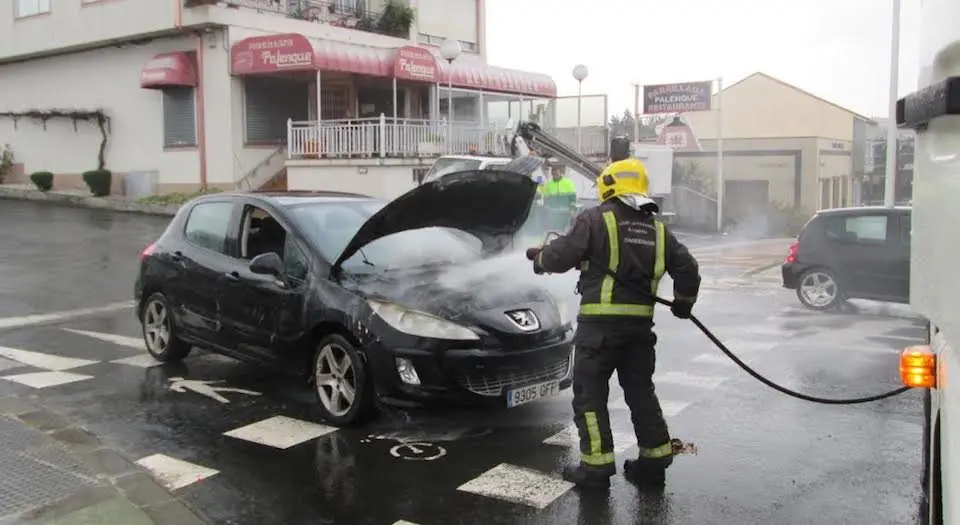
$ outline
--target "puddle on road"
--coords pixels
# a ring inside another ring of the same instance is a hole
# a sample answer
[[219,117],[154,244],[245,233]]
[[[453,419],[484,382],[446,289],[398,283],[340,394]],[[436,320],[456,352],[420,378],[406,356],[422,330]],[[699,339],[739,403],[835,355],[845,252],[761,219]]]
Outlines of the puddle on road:
[[420,429],[405,429],[369,435],[365,441],[376,440],[394,440],[402,443],[419,442],[427,442],[431,443],[440,442],[450,442],[470,438],[482,437],[493,433],[493,430],[488,428],[457,428],[459,429],[442,430]]

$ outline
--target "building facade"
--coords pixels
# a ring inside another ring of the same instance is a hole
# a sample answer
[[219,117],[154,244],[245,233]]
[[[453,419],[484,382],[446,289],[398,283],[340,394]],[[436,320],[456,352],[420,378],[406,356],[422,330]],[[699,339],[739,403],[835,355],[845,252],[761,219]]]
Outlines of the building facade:
[[[719,129],[723,141],[724,215],[735,222],[762,215],[772,205],[808,214],[820,209],[854,205],[858,204],[863,172],[862,156],[865,127],[874,124],[871,120],[765,74],[757,73],[723,89],[722,100],[713,95],[713,108],[721,103],[720,111],[687,113],[682,116],[699,139],[702,152],[677,152],[676,157],[682,162],[695,164],[702,175],[713,183],[714,194],[717,166],[717,139]],[[722,126],[718,128],[718,114],[722,116]]]
[[[865,147],[863,153],[864,169],[862,199],[864,205],[881,205],[884,201],[885,186],[886,178],[887,128],[889,120],[885,118],[875,118],[876,125],[867,128],[865,134]],[[909,204],[912,200],[912,191],[914,156],[914,147],[916,135],[915,131],[908,129],[898,129],[898,137],[897,166],[895,186],[895,203],[900,204]]]
[[[134,185],[147,193],[189,192],[204,187],[258,187],[287,173],[295,146],[299,155],[330,163],[328,167],[366,165],[375,172],[388,160],[409,164],[424,163],[416,145],[430,142],[445,121],[460,131],[462,147],[478,148],[485,117],[505,111],[509,116],[556,95],[555,83],[545,75],[490,66],[485,60],[485,0],[12,0],[12,9],[0,9],[0,144],[11,145],[21,177],[36,171],[53,171],[56,188],[81,187],[80,173],[101,167],[114,171],[115,192],[129,194]],[[450,63],[441,58],[438,45],[447,39],[458,40],[463,53]],[[392,180],[374,182],[371,193],[393,196]]]

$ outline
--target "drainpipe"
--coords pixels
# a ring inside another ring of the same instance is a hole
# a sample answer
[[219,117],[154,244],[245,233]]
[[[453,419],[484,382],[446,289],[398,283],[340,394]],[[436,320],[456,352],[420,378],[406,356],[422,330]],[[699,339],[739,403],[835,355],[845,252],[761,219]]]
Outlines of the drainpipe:
[[207,190],[207,169],[206,148],[205,125],[204,84],[204,49],[203,34],[201,33],[196,36],[197,75],[198,79],[195,95],[196,99],[197,115],[198,151],[200,158],[200,168],[201,190]]
[[183,0],[172,0],[174,8],[174,26],[178,31],[182,30]]

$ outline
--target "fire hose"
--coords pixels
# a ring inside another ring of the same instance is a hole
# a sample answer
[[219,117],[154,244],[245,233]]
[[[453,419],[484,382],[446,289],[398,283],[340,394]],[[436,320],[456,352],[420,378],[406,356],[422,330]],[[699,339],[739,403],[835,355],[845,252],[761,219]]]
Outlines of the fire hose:
[[[691,314],[689,320],[723,353],[743,370],[751,376],[765,385],[788,396],[814,403],[833,405],[849,405],[870,403],[902,394],[912,389],[911,387],[902,387],[882,393],[865,397],[842,399],[835,399],[819,397],[805,394],[786,388],[763,376],[745,363],[724,344],[721,340],[698,319],[695,315]],[[650,297],[657,303],[669,307],[673,307],[673,301],[667,300],[653,294],[636,284],[628,282],[609,269],[606,264],[594,258],[589,258],[591,267],[602,268],[604,272],[616,281],[619,285],[643,296]],[[559,237],[561,233],[554,231],[549,231],[545,236],[541,248],[554,236]]]

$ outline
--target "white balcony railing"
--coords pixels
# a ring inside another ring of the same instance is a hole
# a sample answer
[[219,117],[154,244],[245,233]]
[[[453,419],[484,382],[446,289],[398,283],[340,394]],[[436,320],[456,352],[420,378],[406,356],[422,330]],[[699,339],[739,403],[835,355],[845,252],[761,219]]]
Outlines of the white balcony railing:
[[[430,157],[449,154],[468,154],[501,156],[509,154],[504,128],[499,125],[482,126],[474,122],[451,122],[448,128],[447,122],[417,119],[393,119],[382,115],[378,118],[314,121],[288,121],[288,155],[290,159],[343,158],[367,157],[410,158]],[[607,133],[605,129],[583,129],[581,139],[583,152],[588,155],[606,155]],[[556,130],[558,139],[572,147],[576,147],[576,130]]]

